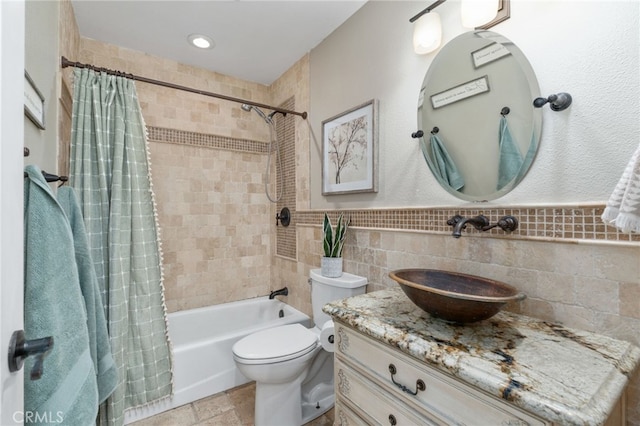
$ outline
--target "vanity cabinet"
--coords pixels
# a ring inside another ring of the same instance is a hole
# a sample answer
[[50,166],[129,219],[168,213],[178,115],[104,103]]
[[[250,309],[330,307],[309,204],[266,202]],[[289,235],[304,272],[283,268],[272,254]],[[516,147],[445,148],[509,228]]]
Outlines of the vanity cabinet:
[[[415,359],[386,344],[382,343],[336,321],[335,381],[336,395],[335,424],[339,426],[366,425],[465,425],[538,426],[555,424],[474,388]],[[621,398],[605,426],[624,425],[624,406]]]
[[476,425],[480,424],[513,426],[520,425],[540,426],[553,424],[479,391],[463,383],[411,358],[387,345],[378,342],[338,322],[336,329],[335,375],[336,395],[336,425],[378,424],[401,425],[449,425],[453,424]]
[[412,303],[400,288],[391,288],[328,303],[322,309],[334,320],[336,425],[444,425],[497,426],[516,425],[609,426],[625,424],[625,390],[640,361],[640,349],[629,342],[506,311],[500,312],[488,320],[462,325],[449,323],[430,316]]

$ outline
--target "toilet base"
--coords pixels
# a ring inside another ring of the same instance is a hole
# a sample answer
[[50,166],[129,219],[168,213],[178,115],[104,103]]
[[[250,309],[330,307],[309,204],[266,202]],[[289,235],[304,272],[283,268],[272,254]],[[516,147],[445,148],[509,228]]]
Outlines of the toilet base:
[[322,389],[322,394],[315,398],[307,402],[303,401],[302,406],[302,420],[301,424],[305,424],[328,412],[334,406],[335,400],[335,396],[333,390],[333,386],[330,386],[326,389]]
[[302,419],[301,399],[300,386],[303,378],[299,378],[289,383],[273,384],[256,382],[255,415],[254,422],[255,426],[299,426],[303,424]]

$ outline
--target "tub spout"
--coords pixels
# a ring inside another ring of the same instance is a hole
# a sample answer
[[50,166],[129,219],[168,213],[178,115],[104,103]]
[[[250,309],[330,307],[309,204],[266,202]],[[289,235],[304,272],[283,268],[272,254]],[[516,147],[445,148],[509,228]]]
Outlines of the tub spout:
[[289,288],[285,287],[284,288],[277,290],[272,291],[269,295],[269,299],[274,299],[276,295],[277,296],[280,295],[287,296],[288,294],[288,289]]

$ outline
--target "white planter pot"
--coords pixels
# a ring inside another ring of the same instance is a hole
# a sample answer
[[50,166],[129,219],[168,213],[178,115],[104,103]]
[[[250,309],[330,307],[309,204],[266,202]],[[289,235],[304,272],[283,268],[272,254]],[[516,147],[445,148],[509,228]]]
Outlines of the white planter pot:
[[342,276],[343,270],[343,258],[339,257],[321,257],[321,275],[326,277],[335,278]]

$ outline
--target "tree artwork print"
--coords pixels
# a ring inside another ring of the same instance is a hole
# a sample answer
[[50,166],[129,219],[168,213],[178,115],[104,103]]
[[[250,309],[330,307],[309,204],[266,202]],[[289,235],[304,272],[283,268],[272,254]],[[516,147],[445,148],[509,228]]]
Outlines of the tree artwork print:
[[377,192],[376,160],[377,132],[377,101],[374,99],[323,121],[322,126],[322,195],[329,195],[362,192]]
[[342,183],[341,177],[345,171],[350,171],[354,181],[365,178],[366,168],[367,138],[367,123],[366,116],[363,115],[333,128],[330,131],[328,137],[329,146],[328,157],[335,171],[333,183],[338,184]]

